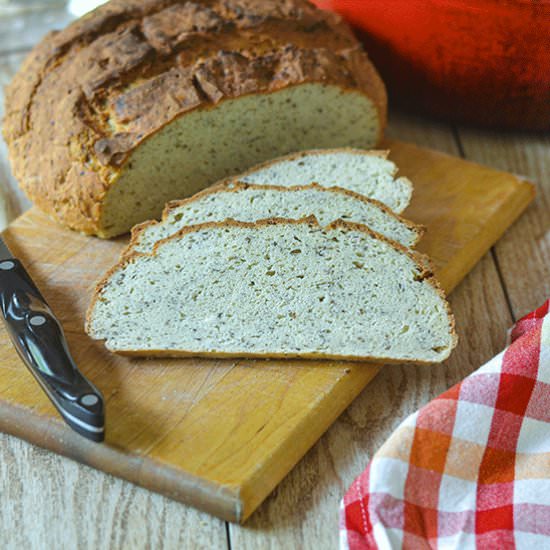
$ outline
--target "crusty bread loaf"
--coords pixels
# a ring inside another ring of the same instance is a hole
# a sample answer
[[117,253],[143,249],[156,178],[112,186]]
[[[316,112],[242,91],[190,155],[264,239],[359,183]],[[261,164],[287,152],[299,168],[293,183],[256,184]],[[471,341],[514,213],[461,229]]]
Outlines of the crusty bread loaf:
[[241,172],[254,164],[282,154],[314,147],[372,147],[380,138],[385,123],[386,99],[382,82],[353,33],[338,16],[317,9],[307,0],[112,0],[60,32],[49,34],[31,53],[7,90],[4,129],[14,173],[29,197],[61,223],[86,233],[109,237],[126,232],[137,223],[159,216],[166,201],[186,197],[223,177]]
[[448,357],[456,342],[453,319],[443,294],[422,257],[360,225],[337,221],[326,229],[310,218],[298,221],[272,219],[254,223],[229,221],[184,228],[178,233],[156,244],[153,255],[134,254],[123,258],[99,284],[88,313],[87,332],[95,339],[105,339],[108,349],[122,354],[144,356],[288,357],[428,363],[441,361]]
[[279,185],[283,186],[306,185],[315,182],[324,187],[338,186],[377,200],[385,204],[396,213],[402,213],[409,204],[412,196],[413,184],[405,177],[395,178],[399,168],[387,158],[389,151],[370,151],[347,148],[304,151],[275,159],[254,167],[234,178],[228,178],[228,182],[235,179],[246,183]]
[[188,199],[170,202],[165,209],[161,222],[149,221],[132,228],[132,240],[126,252],[135,251],[150,254],[156,242],[176,233],[186,226],[232,219],[245,222],[252,222],[273,217],[292,219],[300,219],[313,214],[323,227],[338,219],[367,225],[373,230],[407,247],[411,247],[415,245],[423,233],[423,228],[394,214],[390,209],[381,203],[350,191],[335,187],[325,188],[313,183],[307,186],[286,187],[227,182],[203,191]]

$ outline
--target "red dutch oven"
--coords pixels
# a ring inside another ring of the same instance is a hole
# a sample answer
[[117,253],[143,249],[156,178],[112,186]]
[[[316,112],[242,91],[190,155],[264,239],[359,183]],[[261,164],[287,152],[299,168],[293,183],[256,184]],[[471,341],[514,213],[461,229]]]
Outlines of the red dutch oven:
[[422,111],[450,121],[505,128],[550,130],[550,0],[313,0],[320,7],[337,11],[357,28],[369,54],[385,81],[393,101],[407,108]]

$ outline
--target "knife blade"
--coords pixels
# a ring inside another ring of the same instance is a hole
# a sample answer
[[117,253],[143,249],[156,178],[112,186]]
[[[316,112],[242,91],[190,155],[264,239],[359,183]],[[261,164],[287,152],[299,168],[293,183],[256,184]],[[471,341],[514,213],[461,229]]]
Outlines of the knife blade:
[[0,308],[8,334],[20,357],[42,388],[67,424],[74,430],[83,436],[93,441],[99,442],[104,440],[104,399],[99,390],[80,372],[71,356],[62,327],[22,264],[10,251],[4,240],[0,236]]

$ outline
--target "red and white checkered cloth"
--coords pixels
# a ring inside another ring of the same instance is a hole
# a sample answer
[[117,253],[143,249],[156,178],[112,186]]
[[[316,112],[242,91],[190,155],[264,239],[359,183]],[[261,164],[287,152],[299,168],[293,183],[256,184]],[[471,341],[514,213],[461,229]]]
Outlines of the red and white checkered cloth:
[[526,548],[537,550],[550,547],[550,318],[548,301],[541,308],[520,320],[510,332],[511,344],[505,350],[467,378],[405,420],[376,454],[363,474],[357,478],[343,499],[340,520],[340,549],[400,548],[413,549],[436,548],[469,548],[492,549]]

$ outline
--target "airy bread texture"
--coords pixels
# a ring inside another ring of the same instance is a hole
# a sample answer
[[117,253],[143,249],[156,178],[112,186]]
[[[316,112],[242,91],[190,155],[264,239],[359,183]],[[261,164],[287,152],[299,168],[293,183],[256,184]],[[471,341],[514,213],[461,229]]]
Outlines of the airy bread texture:
[[407,247],[412,247],[417,243],[423,232],[423,228],[394,214],[390,209],[381,203],[350,191],[335,187],[327,188],[316,185],[290,187],[259,185],[227,182],[203,191],[188,199],[170,202],[164,210],[161,222],[149,221],[132,228],[132,238],[127,253],[134,251],[145,253],[151,253],[156,242],[176,233],[186,226],[232,219],[245,222],[252,222],[273,217],[292,219],[300,219],[313,214],[323,227],[338,219],[367,225],[373,230]]
[[99,284],[88,313],[87,331],[93,338],[106,340],[106,348],[121,354],[142,356],[283,357],[423,363],[439,362],[447,358],[456,343],[453,318],[442,292],[422,257],[360,225],[339,221],[324,229],[312,217],[304,220],[266,220],[255,223],[229,221],[189,227],[157,244],[152,255],[134,254],[122,259]]
[[61,223],[86,233],[109,237],[126,232],[134,224],[160,215],[167,200],[185,197],[223,177],[227,177],[274,156],[315,147],[347,146],[372,148],[381,137],[386,117],[386,96],[382,82],[359,42],[338,16],[316,8],[307,0],[112,0],[59,32],[49,34],[31,53],[7,90],[4,131],[15,176],[31,199]]
[[278,158],[252,168],[238,176],[239,181],[247,183],[281,185],[279,186],[305,185],[314,182],[324,187],[338,186],[350,190],[381,202],[397,213],[402,213],[409,204],[412,196],[413,184],[405,177],[394,178],[398,171],[397,165],[387,159],[389,151],[369,151],[347,148],[339,149],[311,150]]

